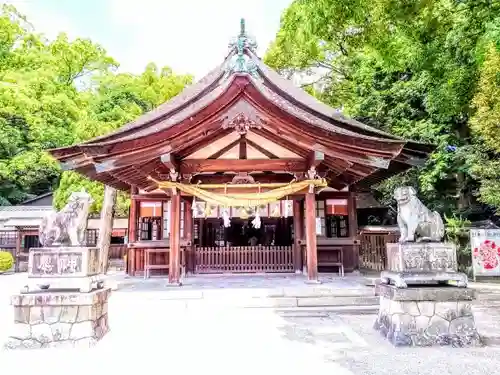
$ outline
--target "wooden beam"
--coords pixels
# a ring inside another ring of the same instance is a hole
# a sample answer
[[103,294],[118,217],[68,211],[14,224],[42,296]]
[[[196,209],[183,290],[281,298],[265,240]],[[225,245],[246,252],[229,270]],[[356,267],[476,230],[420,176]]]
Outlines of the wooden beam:
[[239,159],[247,159],[247,149],[246,136],[247,135],[244,134],[240,135],[239,144]]
[[227,152],[240,143],[240,139],[236,139],[236,140],[227,145],[208,157],[208,159],[217,159]]
[[323,152],[314,150],[310,152],[308,163],[308,169],[312,167],[317,168],[321,162],[322,163],[325,159],[325,155]]
[[181,159],[185,158],[198,150],[199,150],[230,134],[232,131],[232,129],[220,129],[207,136],[199,137],[196,141],[189,144],[184,144],[175,150],[176,155]]
[[263,148],[263,147],[248,139],[247,138],[246,142],[248,145],[254,148],[258,151],[271,159],[278,159],[278,157],[276,155],[269,151]]
[[298,156],[306,158],[308,154],[309,149],[296,144],[297,143],[290,142],[271,132],[267,131],[263,129],[252,129],[252,132],[272,142],[277,144],[282,147],[298,155]]
[[306,171],[306,161],[302,159],[270,159],[234,160],[214,159],[216,160],[202,159],[185,159],[180,162],[180,174],[191,174],[205,172],[217,172],[221,171],[236,172],[268,171],[301,172]]
[[133,165],[141,164],[152,160],[163,154],[171,152],[172,148],[169,144],[161,144],[135,150],[122,155],[116,155],[113,157],[108,157],[96,158],[95,168],[97,173],[102,173]]
[[[193,176],[191,183],[195,184],[199,183],[204,184],[230,184],[234,177],[234,175],[200,175]],[[257,174],[253,174],[251,175],[256,182],[263,183],[284,183],[292,181],[293,177],[291,174],[287,173],[268,174],[262,173]]]
[[154,194],[135,194],[131,196],[132,201],[133,200],[140,201],[166,201],[170,200],[170,199],[169,195],[165,194],[159,194],[152,193]]
[[179,167],[175,157],[172,153],[166,153],[160,156],[161,163],[162,162],[169,170],[171,169],[175,169],[173,170],[178,171]]

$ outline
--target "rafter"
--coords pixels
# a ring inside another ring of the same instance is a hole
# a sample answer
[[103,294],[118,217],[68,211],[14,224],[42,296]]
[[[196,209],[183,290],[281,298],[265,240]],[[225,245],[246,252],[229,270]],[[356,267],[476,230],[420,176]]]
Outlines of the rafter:
[[205,147],[210,144],[217,141],[233,132],[233,129],[220,129],[212,133],[210,137],[206,136],[196,139],[196,141],[190,144],[184,144],[175,150],[176,154],[182,159]]
[[240,134],[239,145],[239,159],[247,159],[247,149],[246,136],[246,132],[242,134]]
[[255,149],[264,155],[271,159],[278,159],[278,157],[276,155],[269,151],[265,149],[251,140],[247,139],[246,142],[247,144]]
[[175,157],[172,153],[167,153],[160,156],[161,163],[162,162],[168,169],[178,171],[179,167],[178,163]]
[[314,150],[312,151],[311,151],[309,156],[308,159],[308,167],[310,168],[312,167],[317,168],[321,162],[322,163],[325,159],[325,155],[323,152]]
[[258,130],[254,129],[253,132],[258,135],[298,155],[305,158],[307,157],[309,149],[300,146],[295,143],[291,142],[280,137],[274,133],[261,129]]
[[240,144],[240,140],[239,138],[224,147],[208,157],[208,159],[217,159],[236,146]]

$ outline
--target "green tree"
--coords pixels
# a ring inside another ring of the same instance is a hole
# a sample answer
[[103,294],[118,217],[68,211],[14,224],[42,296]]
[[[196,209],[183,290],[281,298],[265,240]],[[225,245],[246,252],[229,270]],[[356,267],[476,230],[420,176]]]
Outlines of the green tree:
[[[52,190],[60,184],[55,195],[55,205],[59,208],[65,204],[71,192],[84,188],[92,194],[95,201],[93,208],[94,213],[99,212],[102,202],[103,186],[72,172],[62,173],[56,162],[46,153],[47,149],[71,145],[111,131],[152,109],[181,91],[192,80],[192,76],[175,74],[168,68],[159,69],[153,64],[148,65],[142,75],[116,74],[117,62],[109,56],[103,47],[87,39],[70,40],[65,34],[61,34],[53,41],[48,40],[42,35],[36,34],[32,25],[14,7],[3,5],[0,14],[0,134],[0,205],[16,204],[27,198]],[[125,214],[128,208],[127,194],[118,194],[117,214]]]
[[475,110],[472,100],[477,88],[476,84],[484,59],[485,40],[500,42],[500,3],[486,0],[457,1],[447,0],[406,0],[402,1],[386,0],[365,1],[327,0],[323,1],[295,0],[283,15],[280,29],[265,58],[266,62],[284,73],[299,72],[314,75],[318,81],[316,96],[329,104],[343,109],[347,114],[371,125],[405,137],[436,144],[438,149],[430,157],[425,167],[391,179],[376,187],[389,202],[391,188],[400,183],[410,183],[418,188],[429,205],[446,213],[459,212],[466,214],[475,206],[474,194],[482,179],[471,168],[470,150],[481,149],[482,143],[471,137],[469,121]]
[[479,194],[481,201],[494,206],[500,209],[500,51],[494,43],[491,43],[488,49],[481,69],[481,73],[477,92],[473,100],[476,111],[470,122],[473,133],[477,138],[477,144],[468,155],[468,160],[471,172],[480,181]]
[[[153,64],[149,64],[141,75],[125,74],[114,74],[110,72],[94,78],[96,89],[89,98],[88,111],[79,123],[75,131],[75,136],[78,141],[82,141],[111,132],[140,115],[156,107],[177,94],[188,84],[192,82],[192,77],[188,75],[175,75],[170,68],[164,68],[160,70]],[[91,194],[95,201],[91,209],[91,213],[97,213],[101,210],[104,191],[104,186],[73,172],[63,172],[61,181],[55,195],[55,207],[60,208],[64,206],[71,192],[78,191],[83,188]],[[120,191],[117,196],[116,215],[121,216],[127,215],[129,205],[128,194]]]

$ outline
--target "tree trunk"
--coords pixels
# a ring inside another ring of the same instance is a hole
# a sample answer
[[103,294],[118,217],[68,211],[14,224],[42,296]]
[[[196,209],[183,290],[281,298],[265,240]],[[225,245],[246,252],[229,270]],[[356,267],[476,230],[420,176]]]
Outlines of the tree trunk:
[[100,250],[100,268],[103,273],[107,273],[108,268],[109,254],[110,243],[113,224],[114,208],[116,202],[117,194],[116,189],[106,185],[104,192],[104,198],[101,213],[98,238],[98,246]]

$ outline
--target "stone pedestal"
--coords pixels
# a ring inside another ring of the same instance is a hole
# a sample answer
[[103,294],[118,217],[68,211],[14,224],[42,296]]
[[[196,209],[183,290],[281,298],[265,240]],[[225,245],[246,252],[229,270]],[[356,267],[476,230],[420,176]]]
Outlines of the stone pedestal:
[[431,242],[409,242],[405,243],[387,243],[387,270],[381,273],[381,282],[385,284],[393,284],[400,288],[405,288],[409,285],[438,284],[447,284],[451,282],[458,287],[466,287],[468,282],[467,275],[457,272],[458,266],[455,245],[451,243]]
[[374,327],[395,346],[437,346],[450,345],[454,347],[481,346],[481,341],[476,328],[470,304],[475,297],[475,291],[467,288],[441,287],[422,286],[403,289],[390,285],[378,284],[375,291],[380,297],[380,309]]
[[87,293],[72,293],[44,292],[15,295],[10,299],[14,309],[14,325],[5,346],[6,349],[24,349],[66,346],[80,346],[89,347],[96,343],[109,331],[108,320],[108,301],[111,291],[107,288]]
[[81,292],[86,293],[95,288],[99,289],[103,287],[103,281],[99,263],[100,249],[96,248],[82,247],[54,247],[50,248],[36,248],[30,249],[28,264],[28,283],[22,292],[28,292],[48,289],[69,290],[78,290]]

